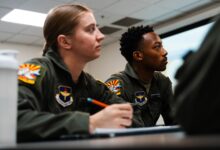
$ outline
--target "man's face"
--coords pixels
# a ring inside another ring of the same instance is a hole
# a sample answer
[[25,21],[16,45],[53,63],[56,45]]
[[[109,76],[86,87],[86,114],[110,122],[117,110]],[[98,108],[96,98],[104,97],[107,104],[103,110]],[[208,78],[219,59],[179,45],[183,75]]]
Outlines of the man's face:
[[162,42],[159,36],[154,32],[150,32],[143,35],[143,40],[141,44],[141,50],[143,54],[143,57],[142,62],[144,66],[148,69],[155,71],[163,71],[166,69],[167,59],[167,52],[163,47]]

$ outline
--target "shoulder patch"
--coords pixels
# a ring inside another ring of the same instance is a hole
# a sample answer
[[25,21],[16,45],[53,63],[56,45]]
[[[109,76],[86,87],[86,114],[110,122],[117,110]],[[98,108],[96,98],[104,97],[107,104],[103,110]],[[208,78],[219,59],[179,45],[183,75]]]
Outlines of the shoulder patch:
[[30,64],[23,64],[19,66],[18,74],[18,78],[19,80],[29,84],[35,84],[35,82],[37,78],[37,76],[41,76],[40,75],[41,66],[40,65]]
[[121,95],[122,85],[121,81],[117,79],[116,80],[112,80],[105,83],[109,89],[117,95]]

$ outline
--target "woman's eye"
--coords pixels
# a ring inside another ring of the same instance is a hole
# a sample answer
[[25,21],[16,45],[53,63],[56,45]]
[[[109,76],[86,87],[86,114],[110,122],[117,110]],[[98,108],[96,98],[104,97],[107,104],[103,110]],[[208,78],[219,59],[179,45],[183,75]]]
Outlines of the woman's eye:
[[95,31],[95,27],[90,27],[89,30],[90,34],[91,33]]

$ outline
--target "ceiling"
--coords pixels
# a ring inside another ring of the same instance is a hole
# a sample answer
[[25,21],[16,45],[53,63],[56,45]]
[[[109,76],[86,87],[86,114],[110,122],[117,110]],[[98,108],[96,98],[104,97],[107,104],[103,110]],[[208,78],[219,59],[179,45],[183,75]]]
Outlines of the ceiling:
[[[100,29],[106,34],[106,38],[103,43],[105,45],[117,41],[120,37],[122,33],[126,31],[128,27],[132,25],[149,24],[159,28],[160,26],[172,21],[172,20],[180,18],[194,13],[195,12],[203,12],[207,10],[207,8],[213,7],[220,4],[220,0],[0,0],[0,18],[15,8],[35,11],[43,13],[47,13],[51,8],[57,5],[66,3],[77,2],[85,4],[92,8],[94,12],[98,24]],[[44,42],[42,32],[42,28],[18,24],[14,24],[0,21],[0,43],[16,43],[35,46],[42,46]],[[216,12],[220,13],[220,7],[218,7]],[[120,21],[122,18],[122,22]]]

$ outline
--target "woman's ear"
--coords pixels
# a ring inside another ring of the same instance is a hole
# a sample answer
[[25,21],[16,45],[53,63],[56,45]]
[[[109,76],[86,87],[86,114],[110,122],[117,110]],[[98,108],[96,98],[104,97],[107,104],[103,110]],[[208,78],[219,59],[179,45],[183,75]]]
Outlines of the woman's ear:
[[143,59],[143,53],[140,51],[134,51],[133,54],[133,59],[136,61],[142,61]]
[[67,36],[63,35],[59,35],[57,38],[58,45],[62,48],[66,49],[70,49],[71,47],[71,42],[70,38],[69,40]]

